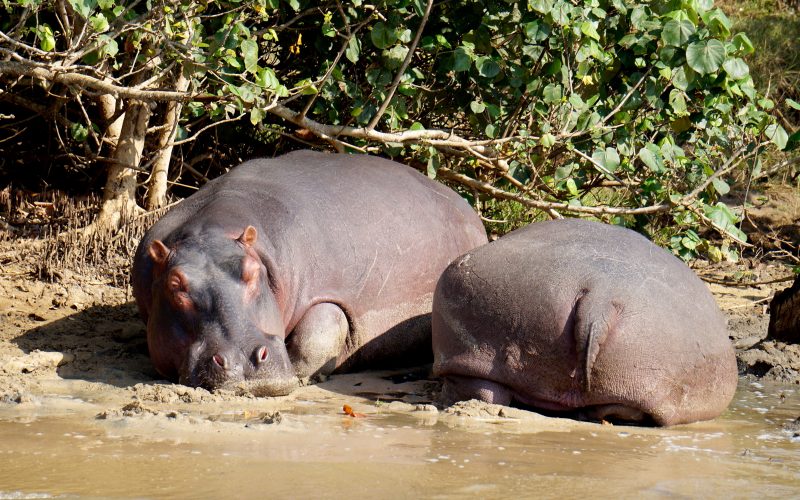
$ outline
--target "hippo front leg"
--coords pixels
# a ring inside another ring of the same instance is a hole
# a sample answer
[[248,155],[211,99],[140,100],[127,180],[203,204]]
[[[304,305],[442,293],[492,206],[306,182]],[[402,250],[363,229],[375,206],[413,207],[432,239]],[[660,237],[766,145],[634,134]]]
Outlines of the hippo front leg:
[[308,310],[292,332],[287,341],[287,350],[298,377],[305,378],[332,373],[336,367],[336,361],[343,349],[349,330],[348,320],[341,308],[331,303],[321,303],[315,305]]
[[512,393],[506,386],[481,378],[449,375],[444,377],[440,400],[443,404],[448,406],[456,402],[474,399],[481,400],[486,402],[508,406],[511,402],[512,398]]

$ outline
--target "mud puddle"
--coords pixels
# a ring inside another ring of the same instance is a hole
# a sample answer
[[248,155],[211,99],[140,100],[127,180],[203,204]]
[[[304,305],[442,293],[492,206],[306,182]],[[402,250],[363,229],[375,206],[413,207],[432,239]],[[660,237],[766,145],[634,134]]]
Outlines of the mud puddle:
[[87,409],[103,407],[56,394],[37,410],[22,404],[0,406],[0,498],[171,498],[175,497],[354,498],[572,497],[589,494],[604,497],[744,497],[785,498],[800,495],[800,425],[793,423],[800,414],[800,392],[796,388],[742,381],[731,409],[715,421],[663,429],[600,425],[542,417],[525,411],[471,404],[439,413],[425,406],[354,399],[353,410],[365,416],[355,418],[342,413],[339,398],[326,394],[325,384],[273,412],[268,406],[241,411],[223,407],[194,414],[190,406],[174,411],[131,411],[92,416]]

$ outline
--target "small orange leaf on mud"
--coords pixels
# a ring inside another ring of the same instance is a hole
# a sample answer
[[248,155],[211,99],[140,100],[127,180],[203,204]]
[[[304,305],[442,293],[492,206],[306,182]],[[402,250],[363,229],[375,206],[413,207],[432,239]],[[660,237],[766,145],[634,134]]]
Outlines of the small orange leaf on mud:
[[352,408],[352,407],[346,404],[344,405],[343,406],[343,412],[351,417],[356,418],[361,418],[366,417],[366,415],[362,413],[355,412]]
[[612,426],[614,425],[610,422],[604,419],[601,419],[601,425],[606,426]]

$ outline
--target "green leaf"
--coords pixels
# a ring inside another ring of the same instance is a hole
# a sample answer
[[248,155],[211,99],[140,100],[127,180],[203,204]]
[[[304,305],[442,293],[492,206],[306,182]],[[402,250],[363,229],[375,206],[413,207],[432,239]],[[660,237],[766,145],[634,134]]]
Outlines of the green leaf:
[[102,57],[108,56],[109,57],[113,57],[117,54],[119,49],[116,40],[112,39],[107,35],[103,34],[98,37],[99,45],[98,54]]
[[98,5],[97,0],[68,0],[70,4],[77,13],[85,19],[88,19],[90,15]]
[[581,32],[585,35],[597,41],[600,41],[600,37],[593,23],[587,21],[583,21],[580,26]]
[[360,50],[360,42],[358,38],[352,37],[348,43],[345,53],[346,58],[351,62],[354,63],[358,62],[359,58]]
[[681,90],[677,89],[670,90],[669,99],[669,103],[676,115],[683,116],[687,114],[687,107],[685,98],[684,94]]
[[567,26],[569,23],[573,8],[571,4],[566,1],[561,0],[557,0],[554,5],[552,10],[550,11],[550,15],[556,23],[561,26]]
[[386,49],[397,41],[397,36],[395,30],[386,26],[385,22],[379,21],[372,27],[370,35],[373,45],[379,49]]
[[540,42],[546,40],[550,35],[551,31],[550,26],[543,22],[538,20],[531,22],[524,25],[526,36],[528,39],[534,42]]
[[[673,73],[672,84],[678,89],[685,91],[689,88],[694,79],[695,72],[687,67],[683,66],[676,69]],[[687,73],[687,69],[689,70]]]
[[43,23],[36,28],[36,34],[39,39],[39,46],[41,50],[48,51],[52,51],[55,47],[56,43],[54,35],[52,30],[48,24]]
[[497,127],[493,124],[487,124],[485,128],[485,134],[490,138],[495,138],[497,133]]
[[98,33],[102,33],[106,32],[109,28],[109,24],[107,18],[101,13],[96,14],[98,15],[91,16],[89,20],[93,30]]
[[472,62],[472,57],[471,52],[467,49],[463,47],[459,47],[453,52],[454,58],[453,71],[460,72],[469,70],[471,66]]
[[437,149],[433,147],[428,148],[429,153],[427,165],[427,173],[428,177],[432,179],[436,178],[437,173],[441,162],[439,154]]
[[708,40],[704,40],[690,44],[687,49],[686,55],[688,65],[697,72],[703,75],[713,73],[719,69],[725,58],[726,53],[724,45],[719,40],[713,39]]
[[260,123],[263,119],[265,115],[264,111],[261,108],[255,107],[251,109],[250,116],[250,120],[251,124],[256,125]]
[[604,173],[612,173],[616,171],[621,162],[618,152],[615,148],[608,147],[604,150],[599,150],[595,151],[592,157],[602,168]]
[[407,46],[398,44],[393,46],[389,49],[384,51],[383,55],[386,59],[385,67],[390,70],[398,69],[402,64],[409,50]]
[[712,184],[714,188],[719,194],[724,196],[726,194],[730,191],[730,187],[725,181],[719,178],[712,179]]
[[694,8],[694,10],[701,14],[713,8],[713,4],[714,4],[713,0],[690,0],[689,4]]
[[747,64],[740,58],[734,58],[728,60],[723,63],[723,68],[731,79],[736,80],[740,80],[744,78],[749,75],[749,68]]
[[494,78],[500,71],[500,67],[498,63],[488,56],[483,56],[476,58],[475,63],[480,75],[487,78]]
[[734,213],[723,202],[718,202],[715,206],[707,205],[704,206],[705,215],[711,220],[712,224],[719,229],[735,239],[742,242],[747,242],[747,237],[736,225],[738,219]]
[[639,150],[638,155],[641,161],[654,173],[662,173],[665,171],[663,159],[660,149],[654,144],[650,143]]
[[732,38],[732,43],[741,54],[742,55],[749,55],[753,53],[755,49],[752,43],[745,33],[738,33]]
[[70,127],[70,133],[73,139],[77,141],[82,142],[86,140],[88,136],[88,129],[83,125],[79,123],[73,123]]
[[550,148],[555,144],[556,140],[554,136],[551,134],[547,133],[542,135],[539,141],[539,142],[545,149],[549,149]]
[[681,239],[681,245],[685,248],[689,250],[695,250],[699,241],[698,241],[691,237],[686,236]]
[[478,114],[483,113],[483,112],[486,108],[486,107],[482,102],[476,101],[472,101],[470,104],[470,108],[473,113]]
[[566,182],[566,186],[569,193],[573,196],[577,196],[578,194],[577,184],[573,178],[569,178]]
[[670,46],[681,47],[685,45],[696,30],[694,24],[687,20],[670,20],[664,24],[664,27],[661,34],[661,37],[665,44]]
[[552,104],[560,102],[562,98],[562,87],[559,85],[550,83],[546,86],[543,91],[544,102],[547,104]]
[[789,98],[786,98],[785,101],[788,106],[796,110],[800,110],[800,103],[797,102]]
[[553,0],[528,0],[528,10],[532,10],[538,12],[542,14],[549,14],[553,7]]
[[244,61],[245,69],[247,72],[255,74],[258,68],[258,46],[257,42],[251,39],[246,39],[241,44],[241,53]]
[[276,74],[272,68],[259,68],[256,74],[255,82],[259,87],[267,89],[276,89],[280,83],[278,79]]
[[714,35],[726,39],[730,36],[731,23],[722,10],[717,8],[707,12],[701,16],[704,22]]
[[765,130],[765,136],[771,140],[778,148],[778,149],[782,150],[786,148],[789,138],[788,134],[782,126],[777,124],[770,124]]
[[413,2],[414,9],[416,13],[420,17],[424,15],[425,10],[427,3],[425,0],[413,0],[412,4]]

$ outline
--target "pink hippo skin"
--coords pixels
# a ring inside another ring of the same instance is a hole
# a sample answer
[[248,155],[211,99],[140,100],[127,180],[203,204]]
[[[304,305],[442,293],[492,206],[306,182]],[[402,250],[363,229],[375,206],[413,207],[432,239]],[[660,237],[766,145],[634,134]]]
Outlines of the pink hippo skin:
[[731,400],[737,384],[737,366],[724,319],[708,289],[683,262],[630,229],[593,222],[571,219],[531,224],[466,254],[447,267],[436,288],[433,311],[434,374],[444,378],[442,397],[445,403],[473,398],[505,405],[515,403],[551,412],[568,412],[583,417],[671,425],[714,418],[724,411]]
[[370,367],[396,366],[430,360],[430,315],[433,290],[442,271],[455,257],[487,241],[480,219],[459,195],[404,165],[376,157],[299,151],[278,158],[250,160],[206,185],[171,210],[146,233],[137,250],[132,271],[133,293],[147,328],[148,347],[153,364],[161,375],[181,383],[211,389],[244,384],[260,396],[290,393],[300,378]]

